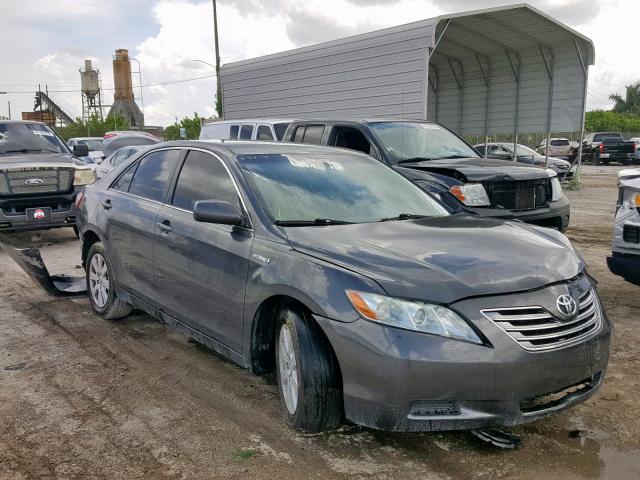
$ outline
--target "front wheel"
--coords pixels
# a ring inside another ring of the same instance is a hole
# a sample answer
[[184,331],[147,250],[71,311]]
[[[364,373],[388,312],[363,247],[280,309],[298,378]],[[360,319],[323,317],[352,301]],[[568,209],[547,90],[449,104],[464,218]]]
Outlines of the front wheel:
[[116,319],[125,317],[131,313],[132,307],[128,304],[117,298],[113,282],[112,270],[108,261],[104,246],[101,242],[96,242],[90,248],[87,257],[86,277],[87,289],[92,307],[95,312],[106,319]]
[[326,339],[317,325],[309,315],[294,309],[284,309],[279,316],[279,327],[276,339],[276,364],[279,390],[283,414],[288,425],[293,429],[304,432],[319,432],[337,428],[342,418],[342,394],[340,377],[336,359]]

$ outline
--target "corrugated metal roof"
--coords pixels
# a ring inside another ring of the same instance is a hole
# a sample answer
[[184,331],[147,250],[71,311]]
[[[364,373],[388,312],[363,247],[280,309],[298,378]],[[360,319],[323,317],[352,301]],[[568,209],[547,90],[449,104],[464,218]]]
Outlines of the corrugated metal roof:
[[[581,126],[585,92],[585,76],[577,52],[579,48],[587,67],[594,63],[594,49],[591,40],[526,3],[446,15],[310,46],[224,65],[222,71],[223,100],[226,119],[260,116],[321,117],[328,118],[380,117],[427,118],[438,121],[465,134],[484,134],[486,124],[488,134],[512,132],[516,122],[515,113],[517,108],[519,131],[534,132],[545,131],[547,127],[550,81],[544,59],[553,60],[552,131],[577,131]],[[509,59],[521,69],[518,83]],[[433,78],[428,89],[428,74]],[[518,84],[520,101],[516,102]],[[484,78],[488,74],[489,89]]]

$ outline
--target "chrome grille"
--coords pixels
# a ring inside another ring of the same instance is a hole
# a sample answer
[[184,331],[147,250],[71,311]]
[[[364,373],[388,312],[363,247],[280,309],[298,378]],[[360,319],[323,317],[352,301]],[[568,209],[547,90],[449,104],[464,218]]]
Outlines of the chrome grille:
[[577,343],[600,330],[602,323],[602,313],[595,290],[591,289],[580,296],[578,312],[575,317],[565,321],[558,319],[547,310],[541,306],[518,307],[482,310],[483,315],[490,319],[526,350],[535,351],[554,349]]
[[[33,169],[16,171],[4,171],[0,172],[0,196],[41,194],[67,192],[71,189],[73,182],[73,169],[57,168],[37,168]],[[31,184],[24,183],[30,179],[38,179],[39,183]]]

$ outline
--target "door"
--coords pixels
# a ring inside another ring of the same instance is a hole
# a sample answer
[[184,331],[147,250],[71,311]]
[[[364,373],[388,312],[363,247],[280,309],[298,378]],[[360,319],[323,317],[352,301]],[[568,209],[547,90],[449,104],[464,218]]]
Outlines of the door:
[[218,157],[205,151],[190,150],[179,173],[172,196],[160,211],[157,219],[155,233],[155,274],[156,288],[159,301],[168,313],[237,352],[241,352],[242,346],[244,298],[253,233],[249,227],[237,227],[196,222],[192,215],[193,205],[200,200],[216,200],[229,202],[242,211],[239,193],[226,167]]
[[119,286],[135,294],[146,301],[151,301],[155,298],[154,275],[153,271],[154,229],[157,215],[165,198],[171,178],[182,154],[182,149],[154,150],[131,166],[111,185],[102,201],[100,214],[105,219],[101,223],[105,225],[106,245]]

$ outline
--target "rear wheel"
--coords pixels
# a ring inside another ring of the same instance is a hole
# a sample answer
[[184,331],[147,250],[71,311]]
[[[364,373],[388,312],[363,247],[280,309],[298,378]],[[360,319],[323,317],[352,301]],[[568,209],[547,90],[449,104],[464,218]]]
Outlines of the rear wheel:
[[342,398],[341,383],[336,359],[327,341],[317,325],[309,315],[294,309],[284,309],[279,316],[279,327],[276,339],[276,366],[282,411],[288,425],[296,430],[306,432],[318,432],[332,429],[338,426],[342,418]]
[[105,319],[116,319],[125,317],[131,313],[132,307],[128,304],[117,298],[114,287],[112,271],[105,252],[104,245],[100,242],[96,242],[90,248],[87,257],[86,275],[87,289],[93,310]]

